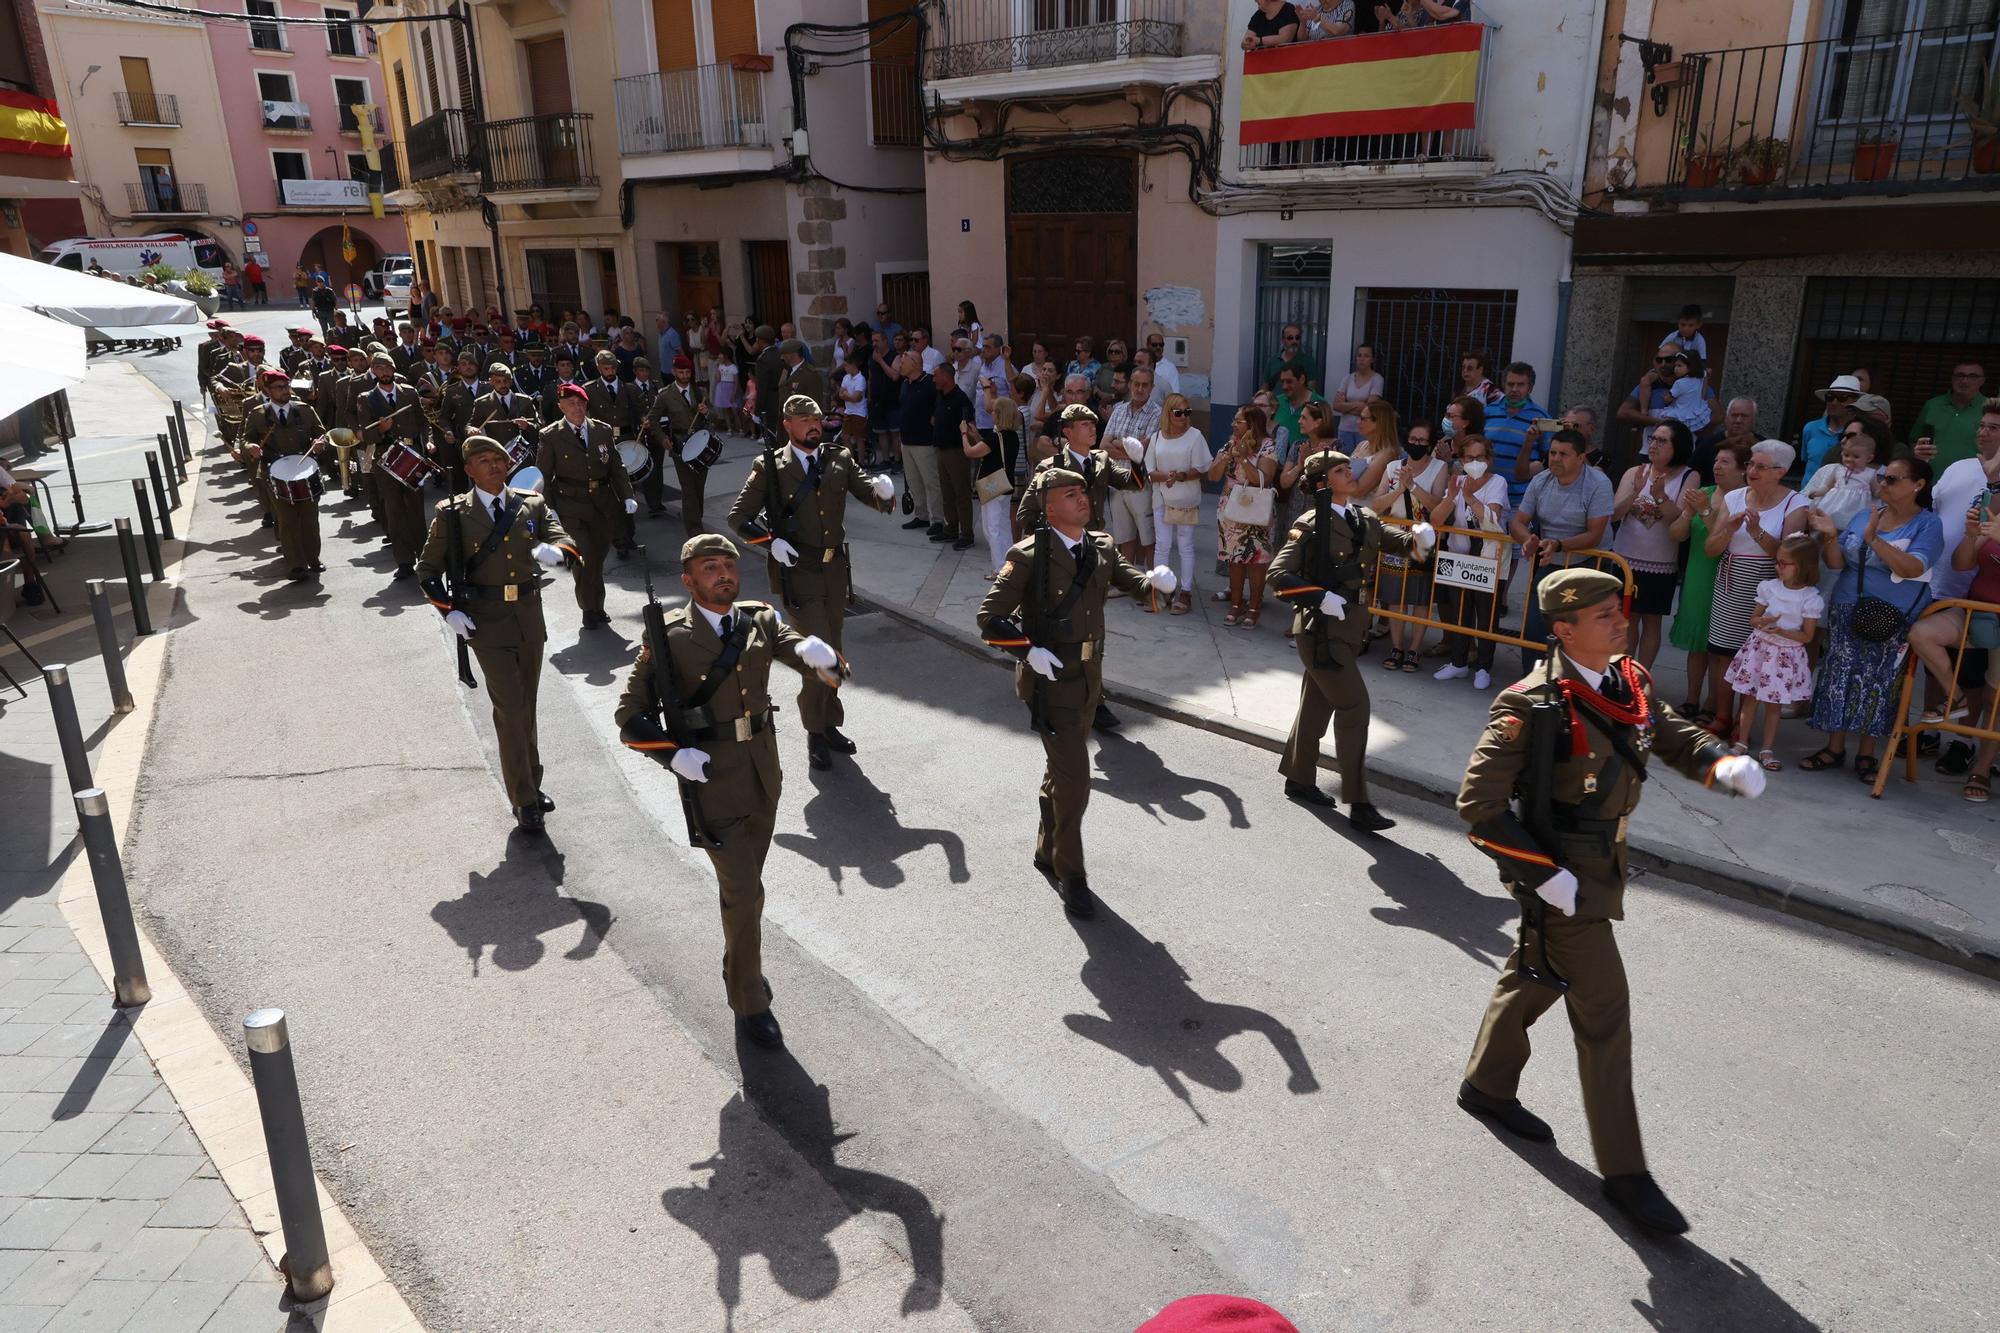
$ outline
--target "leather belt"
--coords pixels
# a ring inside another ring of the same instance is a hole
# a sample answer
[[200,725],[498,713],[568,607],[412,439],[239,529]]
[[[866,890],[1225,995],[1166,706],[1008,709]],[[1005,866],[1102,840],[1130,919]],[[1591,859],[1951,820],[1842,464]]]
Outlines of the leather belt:
[[593,494],[601,488],[608,487],[609,481],[588,481],[562,478],[558,478],[556,484],[559,490],[585,495]]
[[846,543],[836,546],[822,547],[798,541],[795,545],[798,550],[802,561],[808,563],[830,564],[847,550]]
[[497,600],[511,603],[539,596],[542,584],[532,583],[497,585],[472,585],[464,589],[462,595],[475,600]]
[[701,729],[696,735],[696,739],[705,743],[720,741],[747,742],[755,736],[769,730],[774,726],[776,709],[772,708],[755,714],[748,714],[720,722],[714,727]]

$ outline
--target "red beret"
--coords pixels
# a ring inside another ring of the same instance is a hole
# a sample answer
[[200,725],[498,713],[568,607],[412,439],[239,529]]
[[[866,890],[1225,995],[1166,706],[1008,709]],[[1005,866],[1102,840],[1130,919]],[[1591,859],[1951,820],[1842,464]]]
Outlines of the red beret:
[[1296,1326],[1282,1314],[1258,1301],[1246,1297],[1208,1294],[1183,1298],[1172,1303],[1137,1328],[1133,1333],[1298,1333]]
[[311,337],[313,334],[313,330],[306,327],[296,327],[289,332],[292,337]]
[[262,347],[266,345],[262,338],[255,335],[246,335],[242,340],[245,346],[251,346]]
[[429,335],[422,335],[419,340],[420,346],[427,348],[435,347],[437,340],[433,337]]
[[693,363],[686,355],[678,354],[672,358],[671,368],[675,370],[684,369],[693,370]]
[[266,369],[259,378],[261,383],[280,382],[289,384],[290,380],[288,373],[280,369]]
[[588,395],[585,389],[573,381],[560,386],[557,393],[558,400],[574,397],[579,400],[588,402]]
[[326,350],[330,354],[346,355],[348,349],[341,345],[337,344],[328,344]]
[[230,327],[227,322],[218,318],[209,320],[206,327],[211,330],[217,330]]

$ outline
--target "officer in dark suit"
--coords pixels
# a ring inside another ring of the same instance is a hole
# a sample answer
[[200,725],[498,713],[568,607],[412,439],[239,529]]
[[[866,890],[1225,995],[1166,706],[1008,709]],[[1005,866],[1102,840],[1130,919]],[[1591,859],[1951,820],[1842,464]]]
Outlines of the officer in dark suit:
[[[695,784],[695,805],[719,885],[724,944],[723,970],[726,992],[740,1032],[760,1046],[780,1046],[783,1034],[771,1010],[772,993],[761,971],[762,870],[772,837],[782,778],[768,682],[774,660],[815,679],[836,669],[839,656],[820,638],[803,636],[765,602],[735,600],[740,583],[735,545],[724,535],[695,535],[681,547],[682,580],[691,601],[664,614],[664,625],[673,700],[663,699],[651,642],[643,648],[614,714],[624,743],[669,768],[681,782]],[[681,716],[665,717],[671,705]]]
[[1646,669],[1622,654],[1628,624],[1621,580],[1596,570],[1570,567],[1544,577],[1536,592],[1557,648],[1529,676],[1497,695],[1461,786],[1457,804],[1474,844],[1497,862],[1503,882],[1524,906],[1520,935],[1494,989],[1457,1097],[1460,1106],[1531,1142],[1553,1140],[1551,1128],[1517,1101],[1518,1079],[1529,1057],[1528,1027],[1561,997],[1576,1041],[1586,1117],[1607,1197],[1643,1227],[1662,1232],[1684,1232],[1688,1224],[1646,1171],[1632,1086],[1629,990],[1611,923],[1623,918],[1627,823],[1639,800],[1648,761],[1656,754],[1687,777],[1751,798],[1762,792],[1765,778],[1755,762],[1657,702]]
[[1012,546],[976,616],[984,641],[1017,657],[1016,692],[1030,707],[1032,723],[1044,745],[1046,762],[1040,793],[1040,823],[1033,866],[1062,890],[1066,910],[1080,919],[1094,915],[1094,901],[1086,877],[1081,827],[1091,788],[1087,744],[1094,713],[1101,701],[1105,602],[1113,586],[1135,596],[1149,588],[1171,595],[1177,579],[1164,565],[1145,573],[1123,561],[1109,534],[1087,529],[1091,498],[1083,475],[1060,468],[1040,471],[1036,483],[1045,491],[1038,507],[1049,529]]

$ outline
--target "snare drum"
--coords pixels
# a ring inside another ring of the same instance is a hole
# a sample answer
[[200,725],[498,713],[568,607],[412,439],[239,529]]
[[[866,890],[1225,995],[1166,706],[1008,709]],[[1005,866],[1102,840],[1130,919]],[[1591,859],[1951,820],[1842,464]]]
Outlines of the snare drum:
[[508,470],[510,477],[528,466],[533,462],[536,452],[536,445],[525,436],[518,434],[503,445],[509,459]]
[[315,460],[304,454],[286,455],[272,462],[268,470],[270,487],[274,499],[294,503],[315,503],[323,490],[320,480],[320,470]]
[[636,439],[626,439],[617,441],[616,450],[631,482],[637,483],[643,480],[651,470],[652,460],[646,446]]
[[708,469],[719,458],[722,448],[722,437],[704,429],[694,431],[678,449],[678,457],[681,462],[696,469]]
[[533,466],[527,466],[514,473],[508,480],[509,487],[515,489],[542,492],[544,487],[544,477],[540,470]]
[[408,443],[398,440],[390,444],[377,461],[377,469],[408,489],[419,491],[432,475],[441,474],[441,469]]

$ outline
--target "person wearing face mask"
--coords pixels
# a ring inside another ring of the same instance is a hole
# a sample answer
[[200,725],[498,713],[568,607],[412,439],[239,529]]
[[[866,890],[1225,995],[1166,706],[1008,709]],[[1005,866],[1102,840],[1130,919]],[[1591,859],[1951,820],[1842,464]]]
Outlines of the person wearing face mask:
[[[1506,531],[1510,518],[1507,478],[1492,472],[1490,444],[1480,435],[1458,436],[1452,475],[1429,516],[1433,523],[1458,528],[1498,533]],[[1497,606],[1505,604],[1505,543],[1454,533],[1447,538],[1448,549],[1454,553],[1480,556],[1495,561],[1496,582],[1491,593],[1454,585],[1438,585],[1440,610],[1452,624],[1469,629],[1496,630]],[[1433,675],[1438,680],[1463,679],[1470,671],[1474,688],[1483,692],[1490,687],[1497,640],[1463,633],[1446,636],[1451,659]]]
[[[1441,502],[1449,480],[1449,465],[1433,455],[1431,427],[1421,422],[1411,426],[1404,441],[1404,453],[1387,464],[1381,485],[1367,503],[1377,514],[1413,523],[1425,521],[1430,511]],[[1429,569],[1415,567],[1403,556],[1384,555],[1376,596],[1377,608],[1405,612],[1420,611],[1430,603]],[[1390,650],[1382,669],[1415,673],[1419,668],[1420,649],[1427,627],[1417,622],[1388,618]]]

